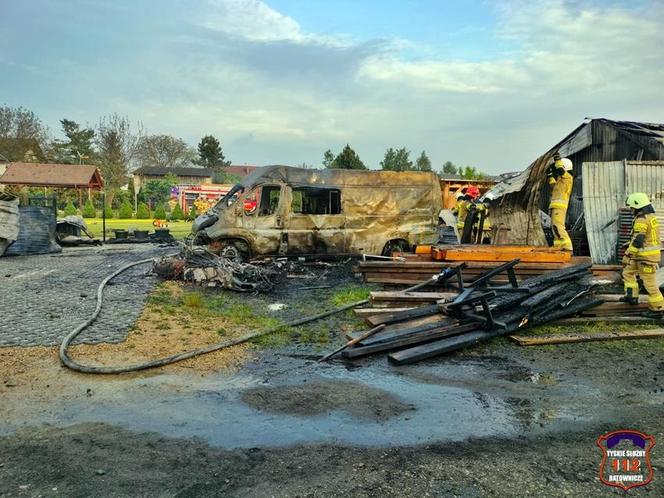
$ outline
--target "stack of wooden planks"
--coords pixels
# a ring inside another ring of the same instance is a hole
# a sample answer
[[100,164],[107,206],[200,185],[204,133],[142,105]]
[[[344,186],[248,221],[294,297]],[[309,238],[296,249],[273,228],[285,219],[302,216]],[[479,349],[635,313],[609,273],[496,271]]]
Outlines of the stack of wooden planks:
[[[372,261],[360,262],[355,270],[362,275],[366,283],[378,283],[396,285],[410,285],[427,280],[444,269],[457,267],[462,263],[458,262],[429,261],[412,258],[405,261]],[[528,263],[520,262],[515,268],[516,277],[520,281],[575,265],[588,263],[590,258],[580,257],[573,257],[569,263]],[[500,266],[500,262],[485,262],[471,261],[466,263],[466,268],[462,271],[464,283],[470,284],[487,271]],[[620,280],[621,267],[617,265],[593,265],[592,272],[595,277],[616,282]],[[507,276],[501,276],[495,283],[507,283]]]
[[[367,332],[350,333],[349,339],[356,341],[342,353],[345,358],[355,358],[388,351],[390,361],[396,364],[411,363],[442,354],[535,325],[562,318],[569,317],[601,305],[603,300],[591,294],[590,264],[568,266],[549,273],[523,278],[518,285],[501,285],[502,275],[478,275],[473,284],[455,293],[445,292],[373,292],[371,296],[373,308],[355,311],[373,328],[384,327],[368,337],[362,338]],[[514,261],[501,267],[517,268],[518,264]]]

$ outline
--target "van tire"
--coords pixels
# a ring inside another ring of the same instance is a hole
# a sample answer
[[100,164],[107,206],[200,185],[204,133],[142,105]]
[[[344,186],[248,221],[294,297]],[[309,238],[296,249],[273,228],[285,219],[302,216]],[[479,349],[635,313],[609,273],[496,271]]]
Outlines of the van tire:
[[391,256],[393,252],[406,252],[410,251],[410,247],[409,243],[405,240],[401,239],[395,239],[388,241],[385,245],[381,254],[384,256]]
[[232,261],[239,263],[245,262],[250,259],[250,252],[247,243],[241,240],[227,240],[222,243],[219,250],[219,255]]

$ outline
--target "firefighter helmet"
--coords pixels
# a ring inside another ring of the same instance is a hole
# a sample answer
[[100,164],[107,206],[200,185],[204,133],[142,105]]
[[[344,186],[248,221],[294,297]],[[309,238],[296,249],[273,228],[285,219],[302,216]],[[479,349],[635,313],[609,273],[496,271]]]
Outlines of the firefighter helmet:
[[469,196],[473,199],[475,199],[480,196],[480,191],[478,187],[473,185],[472,185],[467,188],[466,193]]
[[651,204],[651,202],[647,194],[641,192],[637,192],[629,195],[626,200],[626,205],[633,209],[641,209]]

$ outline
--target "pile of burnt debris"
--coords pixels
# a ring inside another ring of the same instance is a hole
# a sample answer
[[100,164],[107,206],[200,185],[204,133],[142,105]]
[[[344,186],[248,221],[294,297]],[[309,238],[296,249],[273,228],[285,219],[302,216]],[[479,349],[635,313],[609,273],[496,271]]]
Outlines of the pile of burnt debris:
[[[418,294],[417,290],[433,283],[456,286],[456,293],[438,293],[436,302],[411,309],[379,308],[356,310],[373,328],[367,332],[349,334],[350,344],[343,352],[344,358],[356,358],[376,353],[389,352],[388,359],[395,364],[406,364],[433,357],[500,336],[511,334],[519,330],[572,316],[602,304],[604,300],[594,293],[595,285],[589,264],[575,265],[518,281],[515,273],[516,259],[488,271],[468,285],[464,283],[463,264],[444,270],[430,279],[401,292],[404,296]],[[494,280],[508,282],[495,285]]]
[[215,287],[242,292],[270,292],[286,278],[286,266],[284,262],[274,261],[269,261],[254,263],[246,263],[223,257],[213,253],[201,246],[182,245],[179,254],[168,256],[155,260],[153,267],[153,272],[162,278],[172,280],[181,280],[208,287]]

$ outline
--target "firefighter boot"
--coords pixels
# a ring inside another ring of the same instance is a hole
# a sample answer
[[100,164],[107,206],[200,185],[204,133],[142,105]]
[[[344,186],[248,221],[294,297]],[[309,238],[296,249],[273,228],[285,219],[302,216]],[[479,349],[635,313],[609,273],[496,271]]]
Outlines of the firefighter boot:
[[627,288],[624,296],[622,296],[618,301],[623,302],[630,305],[638,305],[639,302],[638,297],[634,297],[632,291],[634,290],[631,288]]

